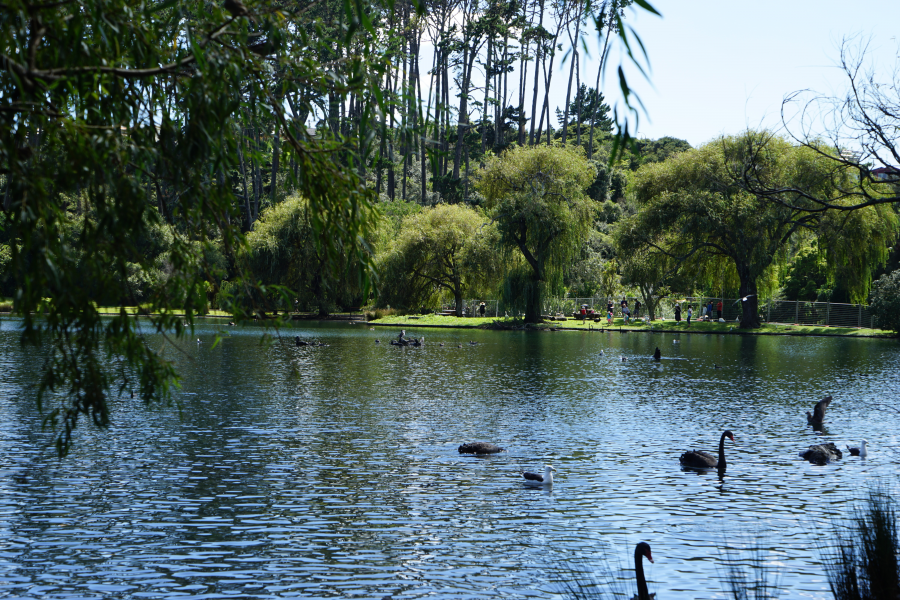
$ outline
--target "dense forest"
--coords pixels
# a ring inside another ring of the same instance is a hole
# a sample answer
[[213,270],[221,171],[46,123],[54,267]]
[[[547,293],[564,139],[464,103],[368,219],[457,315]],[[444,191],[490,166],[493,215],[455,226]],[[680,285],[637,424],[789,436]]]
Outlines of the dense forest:
[[[843,113],[858,129],[866,155],[847,155],[841,139],[746,130],[694,148],[681,139],[634,139],[629,134],[635,99],[620,68],[618,86],[625,100],[611,108],[601,87],[612,45],[620,45],[627,60],[640,64],[639,41],[626,23],[632,9],[656,12],[639,0],[521,0],[241,2],[87,0],[44,4],[21,0],[1,6],[4,68],[0,81],[0,297],[25,319],[24,340],[49,345],[40,391],[70,389],[74,401],[58,414],[69,428],[82,413],[106,423],[105,395],[113,381],[136,380],[144,400],[162,397],[173,373],[168,363],[142,342],[129,312],[101,320],[98,306],[139,307],[158,329],[182,333],[195,317],[217,307],[243,319],[299,310],[322,314],[369,305],[419,311],[471,297],[497,298],[532,322],[541,320],[541,298],[549,294],[604,298],[626,293],[649,299],[675,292],[748,297],[742,326],[756,326],[758,297],[865,302],[875,279],[897,269],[897,154],[889,130],[896,99],[870,80],[869,94],[845,99]],[[114,376],[105,365],[109,356],[123,357],[126,371]],[[554,90],[565,90],[562,106],[553,106]]]

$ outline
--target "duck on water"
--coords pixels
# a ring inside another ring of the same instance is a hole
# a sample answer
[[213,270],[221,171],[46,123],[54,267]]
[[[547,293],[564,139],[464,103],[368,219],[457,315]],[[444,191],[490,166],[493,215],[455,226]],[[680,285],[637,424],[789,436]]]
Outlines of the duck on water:
[[458,452],[462,454],[491,454],[503,452],[506,449],[492,443],[484,442],[475,442],[471,443],[464,443],[458,447]]
[[550,465],[545,465],[545,467],[543,475],[531,472],[520,471],[526,485],[533,486],[540,486],[549,487],[553,485],[553,474],[557,470]]
[[859,447],[854,447],[846,446],[851,456],[858,456],[861,458],[866,458],[867,454],[867,440],[863,439]]

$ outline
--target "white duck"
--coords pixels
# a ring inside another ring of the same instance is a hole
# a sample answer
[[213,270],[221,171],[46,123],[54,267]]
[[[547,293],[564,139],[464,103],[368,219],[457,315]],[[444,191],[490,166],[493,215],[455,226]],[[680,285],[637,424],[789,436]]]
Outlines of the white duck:
[[861,458],[865,458],[867,455],[867,440],[863,439],[861,443],[860,447],[856,448],[847,446],[848,451],[850,452],[851,456],[858,456]]

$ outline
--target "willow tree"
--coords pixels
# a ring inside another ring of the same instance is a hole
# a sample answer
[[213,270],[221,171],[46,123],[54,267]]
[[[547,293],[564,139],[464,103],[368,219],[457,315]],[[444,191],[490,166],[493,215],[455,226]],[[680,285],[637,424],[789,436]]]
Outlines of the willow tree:
[[[896,236],[897,223],[893,212],[880,205],[844,214],[833,214],[795,190],[807,190],[819,198],[829,197],[852,185],[847,172],[834,168],[834,163],[820,150],[793,146],[783,139],[766,132],[749,131],[740,135],[720,138],[698,149],[680,153],[664,162],[641,167],[635,175],[632,189],[640,208],[636,214],[623,222],[618,234],[620,251],[627,253],[645,250],[663,255],[681,263],[726,258],[739,279],[739,295],[743,299],[741,327],[758,327],[761,322],[758,309],[758,281],[775,261],[784,258],[787,241],[798,236],[815,235],[834,258],[829,265],[833,272],[857,281],[847,287],[867,290],[874,266],[887,258],[887,249]],[[749,173],[769,181],[780,181],[785,195],[780,203],[755,195],[747,183]]]
[[482,293],[496,287],[502,270],[502,263],[496,249],[496,227],[474,209],[459,205],[439,205],[408,216],[403,219],[397,239],[377,260],[381,277],[380,297],[382,301],[397,306],[416,306],[430,302],[438,294],[445,291],[454,297],[456,316],[461,316],[465,294]]
[[264,210],[254,228],[246,237],[246,244],[237,254],[237,261],[243,272],[262,285],[228,290],[236,296],[264,310],[288,309],[290,305],[284,295],[297,301],[300,307],[314,307],[320,316],[326,315],[336,307],[349,308],[364,303],[363,292],[358,275],[360,268],[358,257],[352,253],[345,255],[340,263],[329,261],[323,238],[328,234],[312,225],[313,206],[306,198],[294,195],[283,202]]
[[585,157],[582,149],[577,147],[537,146],[515,148],[489,160],[479,173],[477,185],[498,227],[501,243],[508,249],[520,252],[530,268],[530,278],[523,291],[526,300],[525,321],[532,323],[541,321],[541,287],[560,274],[567,262],[573,258],[589,234],[593,221],[593,203],[585,192],[596,177],[596,169]]
[[[101,320],[93,290],[116,288],[135,265],[147,271],[153,268],[136,243],[163,220],[179,226],[169,253],[170,271],[165,284],[144,300],[155,330],[184,333],[184,324],[205,310],[205,286],[214,267],[204,257],[216,246],[230,253],[242,245],[239,202],[229,180],[242,167],[239,114],[267,112],[296,167],[296,185],[310,201],[312,225],[329,232],[325,249],[330,257],[364,253],[359,244],[370,224],[371,196],[355,171],[343,168],[356,143],[341,136],[307,138],[305,128],[285,114],[284,85],[298,85],[311,92],[372,93],[381,55],[365,32],[373,28],[361,4],[347,5],[347,22],[334,39],[317,31],[306,8],[263,0],[246,5],[239,0],[227,0],[221,5],[188,0],[147,1],[97,0],[50,2],[15,0],[0,5],[0,175],[5,176],[2,194],[2,244],[10,249],[7,268],[14,282],[14,309],[23,316],[23,340],[42,345],[47,357],[37,378],[39,402],[49,396],[60,403],[45,407],[48,420],[64,425],[57,447],[64,453],[80,415],[101,426],[109,424],[108,395],[133,388],[144,402],[163,399],[175,375],[170,362],[144,341],[132,315],[124,307],[110,320]],[[63,234],[86,203],[93,218],[81,220],[75,249]],[[331,47],[348,47],[358,38],[366,38],[336,62],[316,59]],[[289,75],[273,80],[273,70]]]

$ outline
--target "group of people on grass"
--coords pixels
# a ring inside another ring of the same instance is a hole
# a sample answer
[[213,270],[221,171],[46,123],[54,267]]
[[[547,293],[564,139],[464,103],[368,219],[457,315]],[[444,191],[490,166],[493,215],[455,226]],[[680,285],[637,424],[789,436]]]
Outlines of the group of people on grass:
[[[713,303],[711,299],[707,304],[702,306],[700,320],[703,321],[709,321],[713,320],[712,314],[713,312]],[[674,311],[675,321],[680,322],[682,319],[682,309],[680,304],[675,304]],[[722,319],[723,303],[720,299],[716,306],[716,320]],[[689,327],[693,314],[693,305],[689,304],[687,308],[686,316],[687,324]]]
[[[713,311],[716,311],[715,320],[721,320],[723,312],[723,303],[720,299],[714,309],[714,305],[712,299],[706,304],[702,306],[699,320],[704,321],[713,321]],[[640,301],[635,301],[633,317],[629,308],[627,299],[623,298],[620,304],[620,310],[624,323],[627,324],[631,322],[632,318],[640,318],[641,305]],[[608,300],[606,312],[606,316],[608,325],[613,324],[614,314],[614,304],[612,300]],[[677,303],[674,308],[675,321],[679,322],[682,321],[682,314],[683,310],[680,303]],[[694,309],[692,304],[688,304],[686,311],[686,320],[689,327],[694,314]],[[584,315],[585,307],[588,305],[583,305],[582,312]]]
[[[634,313],[633,318],[626,298],[623,298],[620,304],[620,310],[625,324],[630,323],[631,319],[640,317],[640,311],[642,306],[640,301],[636,300],[634,307]],[[606,315],[608,324],[612,324],[614,316],[613,313],[613,301],[608,299]]]

